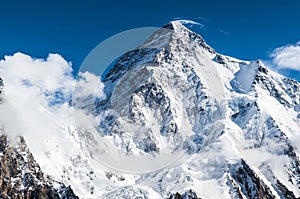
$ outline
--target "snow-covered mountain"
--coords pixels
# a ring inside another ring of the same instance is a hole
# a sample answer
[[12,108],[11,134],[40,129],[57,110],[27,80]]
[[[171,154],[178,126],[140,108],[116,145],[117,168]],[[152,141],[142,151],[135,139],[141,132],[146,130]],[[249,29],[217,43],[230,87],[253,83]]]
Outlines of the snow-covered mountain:
[[[120,57],[104,78],[102,84],[97,81],[98,77],[88,73],[79,74],[80,78],[76,80],[70,80],[70,85],[76,85],[73,99],[69,102],[69,90],[60,88],[44,92],[47,101],[40,100],[39,110],[47,120],[56,121],[45,127],[45,133],[34,132],[41,128],[18,129],[18,135],[21,134],[42,171],[56,181],[71,186],[75,194],[81,198],[271,198],[295,198],[300,197],[299,137],[300,133],[300,84],[294,80],[282,76],[273,71],[258,60],[252,61],[244,61],[220,54],[208,45],[201,36],[189,30],[178,21],[173,21],[152,35],[144,44]],[[18,105],[10,91],[5,89],[14,78],[7,78],[1,68],[5,68],[5,63],[11,61],[7,59],[0,63],[0,71],[5,84],[0,107],[6,114],[11,106],[18,112]],[[101,95],[84,91],[84,86],[95,80],[101,88]],[[13,129],[3,115],[3,134],[9,134],[8,130]],[[35,88],[35,82],[22,81],[28,89]],[[65,100],[53,103],[53,97]],[[37,125],[33,121],[29,126]]]

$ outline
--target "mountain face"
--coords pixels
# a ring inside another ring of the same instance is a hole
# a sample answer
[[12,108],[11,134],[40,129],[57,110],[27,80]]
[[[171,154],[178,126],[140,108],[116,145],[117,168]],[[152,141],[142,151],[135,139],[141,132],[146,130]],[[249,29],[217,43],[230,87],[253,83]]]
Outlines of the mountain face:
[[[18,174],[25,188],[16,190],[13,182],[6,186],[4,194],[19,194],[23,190],[35,190],[44,194],[58,195],[67,188],[57,189],[51,184],[53,180],[44,179],[36,168],[37,162],[45,173],[55,180],[71,186],[75,194],[82,198],[238,198],[300,198],[299,142],[300,128],[300,84],[296,81],[282,76],[271,70],[260,61],[244,61],[220,54],[208,45],[202,37],[191,31],[175,20],[164,26],[136,49],[121,56],[103,79],[105,97],[76,96],[69,105],[73,107],[77,118],[84,115],[88,118],[84,123],[92,122],[94,127],[77,124],[56,123],[58,133],[41,141],[38,149],[31,143],[28,147],[37,161],[17,163],[19,165],[31,165],[29,170],[35,170],[29,174],[33,180],[32,186],[28,184],[22,168],[18,171],[11,170],[10,164],[1,159],[1,166],[9,170],[5,175],[13,180]],[[13,161],[21,161],[24,153],[19,151],[20,145],[16,144],[19,148],[1,149],[1,153],[9,155]],[[23,135],[25,141],[30,142],[31,136]],[[2,135],[3,145],[7,143]]]
[[61,183],[55,181],[49,177],[46,177],[42,172],[39,166],[34,159],[27,146],[23,138],[19,137],[16,141],[16,147],[11,147],[8,139],[6,135],[0,135],[0,197],[4,199],[13,198],[52,198],[77,199],[77,198],[70,187],[67,187]]

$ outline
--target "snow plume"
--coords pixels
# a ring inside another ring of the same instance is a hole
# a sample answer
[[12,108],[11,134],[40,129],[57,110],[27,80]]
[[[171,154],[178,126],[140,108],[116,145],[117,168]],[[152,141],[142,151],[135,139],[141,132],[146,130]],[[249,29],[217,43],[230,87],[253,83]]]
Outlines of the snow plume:
[[186,20],[182,19],[180,20],[176,20],[182,24],[186,24],[199,25],[203,25],[199,23],[191,20]]
[[291,45],[283,46],[275,49],[271,54],[270,56],[273,60],[273,62],[278,68],[279,69],[290,69],[298,71],[300,71],[300,42],[295,43],[297,44]]
[[196,26],[201,27],[199,28],[203,28],[205,25],[201,23],[191,20],[185,19],[177,19],[175,20],[183,25],[186,25],[191,27]]

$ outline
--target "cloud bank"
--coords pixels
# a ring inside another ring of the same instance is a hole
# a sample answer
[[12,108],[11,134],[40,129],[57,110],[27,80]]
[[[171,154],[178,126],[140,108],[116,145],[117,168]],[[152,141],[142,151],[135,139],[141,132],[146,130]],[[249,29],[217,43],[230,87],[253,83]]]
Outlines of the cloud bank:
[[298,71],[300,71],[300,42],[297,43],[293,45],[291,45],[283,46],[275,49],[270,55],[274,64],[275,64],[278,69],[290,69]]
[[91,96],[95,95],[96,88],[98,88],[97,98],[102,95],[102,87],[99,88],[99,77],[87,72],[79,74],[76,80],[72,74],[71,63],[66,61],[64,58],[57,54],[51,54],[45,59],[36,59],[21,53],[17,53],[11,56],[7,56],[2,60],[0,60],[0,76],[4,82],[4,95],[0,104],[0,119],[1,123],[0,126],[4,129],[6,133],[12,136],[24,135],[29,135],[35,140],[44,140],[53,136],[57,130],[56,124],[59,123],[76,126],[74,123],[74,107],[69,105],[76,87],[81,92],[77,92],[78,97]]

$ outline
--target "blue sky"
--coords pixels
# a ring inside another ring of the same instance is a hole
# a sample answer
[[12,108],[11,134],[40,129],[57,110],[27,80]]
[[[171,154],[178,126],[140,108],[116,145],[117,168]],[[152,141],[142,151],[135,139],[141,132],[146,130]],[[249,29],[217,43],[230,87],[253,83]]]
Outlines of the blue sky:
[[171,20],[178,18],[195,20],[205,26],[194,26],[193,29],[202,35],[209,45],[215,48],[218,52],[238,58],[247,60],[260,59],[268,61],[276,48],[283,48],[280,52],[297,56],[292,67],[280,67],[276,66],[290,56],[283,57],[280,61],[270,62],[275,69],[300,81],[299,65],[294,65],[300,58],[299,52],[300,30],[300,1],[295,0],[251,1],[225,1],[197,0],[171,1],[167,0],[135,1],[131,0],[123,1],[67,1],[56,1],[15,1],[11,2],[7,1],[1,3],[0,19],[1,23],[0,40],[0,58],[20,51],[34,57],[45,58],[50,53],[58,53],[73,64],[75,71],[90,51],[102,41],[115,34],[129,29],[141,27],[159,27]]

